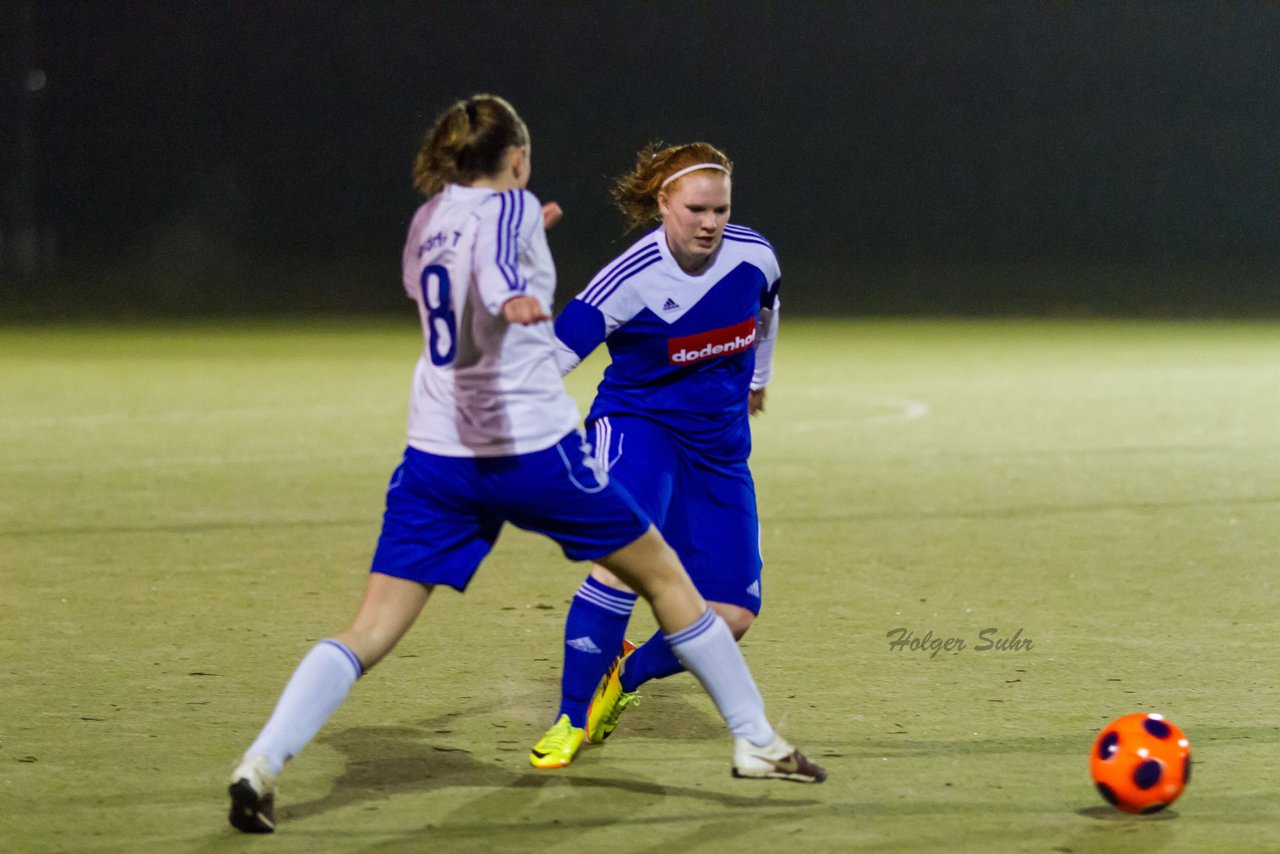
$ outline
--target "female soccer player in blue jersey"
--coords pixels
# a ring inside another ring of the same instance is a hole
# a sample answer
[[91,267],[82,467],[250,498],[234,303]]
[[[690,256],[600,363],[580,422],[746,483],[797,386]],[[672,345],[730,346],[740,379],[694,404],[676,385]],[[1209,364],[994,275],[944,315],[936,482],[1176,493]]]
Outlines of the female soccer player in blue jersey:
[[[661,222],[597,274],[556,320],[563,372],[567,372],[603,342],[612,357],[586,421],[596,461],[631,492],[680,557],[698,588],[739,639],[752,623],[761,603],[761,560],[754,484],[747,462],[750,450],[749,416],[762,411],[776,333],[780,271],[772,246],[754,230],[729,224],[732,163],[718,148],[702,142],[665,148],[650,145],[639,153],[635,167],[615,183],[614,199],[631,226]],[[581,732],[594,743],[612,733],[623,710],[636,702],[639,685],[686,669],[660,633],[621,658],[624,633],[636,596],[617,575],[598,562],[574,597],[566,621],[561,706],[555,724],[529,758],[536,767],[553,767],[544,748],[551,743],[578,747],[582,741],[563,734]],[[556,768],[573,760],[572,749],[556,755]]]
[[550,315],[555,279],[544,223],[558,214],[527,191],[531,161],[529,133],[514,109],[501,98],[480,94],[450,107],[429,131],[415,166],[415,185],[429,198],[412,219],[403,256],[404,287],[420,311],[425,345],[415,370],[405,454],[389,483],[383,526],[362,601],[350,627],[316,645],[297,666],[266,725],[232,773],[230,823],[244,832],[273,832],[275,779],[343,701],[357,678],[383,658],[413,624],[436,584],[464,590],[506,522],[549,535],[572,560],[594,560],[647,598],[675,653],[702,680],[734,734],[733,774],[820,782],[826,774],[776,734],[764,715],[763,703],[728,628],[696,591],[676,556],[634,501],[595,466],[576,427],[579,413],[562,384]]

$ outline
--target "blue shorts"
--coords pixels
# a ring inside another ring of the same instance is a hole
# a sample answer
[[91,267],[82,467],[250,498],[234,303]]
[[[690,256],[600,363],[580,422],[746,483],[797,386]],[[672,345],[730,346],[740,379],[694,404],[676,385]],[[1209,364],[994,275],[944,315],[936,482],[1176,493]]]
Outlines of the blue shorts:
[[463,591],[497,538],[505,521],[556,540],[570,560],[585,561],[605,556],[633,542],[649,528],[650,520],[629,495],[596,466],[580,433],[575,430],[550,449],[524,455],[487,458],[451,457],[431,454],[409,447],[389,483],[382,529],[370,571],[428,584],[444,584]]
[[753,479],[746,461],[730,463],[708,460],[695,450],[681,443],[670,429],[640,416],[614,416],[601,417],[588,425],[588,439],[599,466],[630,493],[680,557],[696,587],[707,600],[735,604],[758,614],[761,606],[761,570],[760,531]]

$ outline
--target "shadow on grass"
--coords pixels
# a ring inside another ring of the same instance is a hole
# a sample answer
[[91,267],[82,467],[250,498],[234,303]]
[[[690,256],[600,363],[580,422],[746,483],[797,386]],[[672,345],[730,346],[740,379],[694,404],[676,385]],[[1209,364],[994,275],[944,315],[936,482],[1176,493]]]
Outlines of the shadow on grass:
[[[511,771],[478,760],[466,749],[430,744],[428,731],[414,727],[379,726],[344,729],[320,740],[346,756],[346,770],[325,797],[280,808],[281,819],[295,821],[345,807],[407,793],[425,794],[445,788],[472,787],[486,791],[465,807],[465,822],[475,825],[477,817],[494,817],[483,826],[519,820],[523,828],[536,827],[540,822],[521,816],[523,810],[533,811],[540,792],[550,789],[582,789],[582,804],[589,798],[617,804],[621,798],[686,799],[731,808],[815,806],[819,800],[777,800],[775,787],[767,787],[750,796],[654,783],[634,776],[585,776],[578,771],[554,772]],[[545,825],[589,827],[623,823],[667,820],[628,817],[626,809],[616,810],[614,815],[578,810],[555,809],[556,818],[544,821]]]
[[[1180,817],[1176,811],[1170,809],[1146,816],[1123,813],[1109,806],[1101,804],[1075,810],[1076,815],[1091,820],[1086,824],[1080,824],[1051,850],[1071,854],[1078,852],[1113,851],[1129,854],[1157,854],[1170,849],[1177,839],[1177,825],[1169,823]],[[1232,850],[1229,845],[1223,850]]]
[[1098,805],[1092,807],[1077,809],[1076,813],[1083,817],[1106,822],[1123,822],[1140,824],[1161,821],[1175,820],[1181,816],[1176,810],[1170,808],[1148,815],[1137,815],[1123,812],[1112,807],[1103,805]]

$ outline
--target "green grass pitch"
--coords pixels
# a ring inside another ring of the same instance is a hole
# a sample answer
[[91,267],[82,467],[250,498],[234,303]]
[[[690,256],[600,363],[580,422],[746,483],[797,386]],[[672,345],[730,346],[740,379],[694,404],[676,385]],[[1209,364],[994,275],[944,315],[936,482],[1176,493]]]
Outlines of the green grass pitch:
[[[754,422],[766,565],[765,612],[743,644],[775,723],[830,770],[822,787],[731,780],[728,739],[711,704],[687,674],[650,686],[613,738],[561,772],[533,772],[525,754],[548,723],[557,697],[562,615],[586,568],[566,563],[551,543],[509,528],[466,597],[441,590],[398,650],[366,678],[283,778],[277,835],[249,840],[226,826],[225,774],[265,720],[293,665],[314,641],[343,627],[353,613],[378,529],[384,485],[402,450],[404,414],[419,332],[406,321],[0,329],[0,849],[7,851],[1059,851],[1274,851],[1280,818],[1280,327],[1273,323],[786,321],[766,415]],[[1087,776],[1088,748],[1101,725],[1124,712],[1160,710],[1189,734],[1196,766],[1187,794],[1165,814],[1135,819],[1105,807]],[[890,648],[894,629],[965,643],[940,652]],[[571,392],[585,405],[603,363],[596,357],[570,378]],[[646,637],[654,623],[638,609],[631,636]],[[983,630],[1013,648],[983,650]]]

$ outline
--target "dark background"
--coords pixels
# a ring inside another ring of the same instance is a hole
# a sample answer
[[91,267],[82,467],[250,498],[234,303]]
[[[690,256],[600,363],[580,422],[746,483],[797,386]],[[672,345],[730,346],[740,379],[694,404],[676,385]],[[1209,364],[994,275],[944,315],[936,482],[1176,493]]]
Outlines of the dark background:
[[0,319],[404,311],[397,268],[405,227],[417,202],[408,175],[422,132],[449,101],[481,90],[503,94],[524,114],[534,138],[534,193],[562,203],[567,217],[551,234],[564,299],[631,240],[607,200],[607,179],[631,166],[636,149],[650,140],[715,142],[736,161],[734,220],[762,230],[780,250],[788,310],[853,314],[963,314],[1280,315],[1280,9],[1250,4],[667,2],[250,3],[9,1],[0,4],[0,177]]

